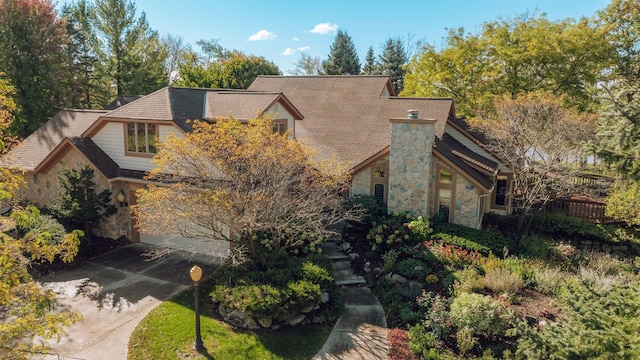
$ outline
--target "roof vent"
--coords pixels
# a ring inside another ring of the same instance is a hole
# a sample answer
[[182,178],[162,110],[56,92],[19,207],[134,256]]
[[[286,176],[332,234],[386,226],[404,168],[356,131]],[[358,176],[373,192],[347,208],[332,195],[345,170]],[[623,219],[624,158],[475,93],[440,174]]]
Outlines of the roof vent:
[[407,111],[407,118],[410,119],[418,119],[418,110],[413,109],[412,111],[411,109]]

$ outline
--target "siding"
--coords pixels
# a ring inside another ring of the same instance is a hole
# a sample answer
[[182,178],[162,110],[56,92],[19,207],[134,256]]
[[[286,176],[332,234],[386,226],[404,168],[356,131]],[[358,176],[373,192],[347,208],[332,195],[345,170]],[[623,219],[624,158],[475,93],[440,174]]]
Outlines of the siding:
[[273,119],[287,119],[287,128],[295,139],[295,122],[291,114],[284,109],[280,104],[276,103],[266,110],[265,114],[269,116]]
[[[93,141],[115,161],[121,168],[135,170],[148,171],[155,167],[150,157],[132,156],[125,155],[125,139],[123,123],[115,122],[110,122],[105,125],[97,134],[92,137]],[[167,135],[171,133],[178,135],[182,134],[178,128],[172,125],[160,125],[159,130],[160,140],[166,139]]]

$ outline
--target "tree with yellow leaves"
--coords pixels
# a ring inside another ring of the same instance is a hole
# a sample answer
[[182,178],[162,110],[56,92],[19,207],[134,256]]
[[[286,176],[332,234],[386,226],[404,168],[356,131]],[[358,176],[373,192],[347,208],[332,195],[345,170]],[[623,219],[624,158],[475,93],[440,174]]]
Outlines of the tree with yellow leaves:
[[[65,262],[71,261],[76,253],[82,232],[76,231],[66,235],[61,225],[41,216],[35,207],[28,210],[17,211],[12,215],[22,236],[18,240],[0,232],[0,359],[27,359],[31,353],[45,351],[46,345],[42,342],[35,342],[37,338],[44,340],[57,337],[62,334],[65,327],[78,319],[78,315],[68,310],[54,311],[55,295],[52,290],[44,290],[33,279],[29,272],[31,262],[51,262],[58,258]],[[11,100],[12,88],[0,75],[0,139],[4,139],[3,133],[12,119],[16,104]],[[9,169],[0,167],[0,201],[4,202],[10,200],[13,194],[22,183],[22,179]],[[3,232],[11,225],[8,219],[0,223]]]
[[194,122],[193,131],[182,137],[170,136],[161,146],[155,160],[157,167],[150,172],[149,179],[162,183],[139,191],[136,212],[140,228],[152,234],[169,234],[206,241],[228,241],[236,248],[245,249],[252,258],[260,253],[275,254],[293,254],[319,252],[319,246],[329,234],[327,226],[342,220],[357,218],[357,210],[344,210],[342,194],[348,189],[350,179],[344,167],[331,160],[313,161],[313,153],[305,146],[289,136],[273,132],[272,121],[263,117],[246,121],[219,118],[214,123]]

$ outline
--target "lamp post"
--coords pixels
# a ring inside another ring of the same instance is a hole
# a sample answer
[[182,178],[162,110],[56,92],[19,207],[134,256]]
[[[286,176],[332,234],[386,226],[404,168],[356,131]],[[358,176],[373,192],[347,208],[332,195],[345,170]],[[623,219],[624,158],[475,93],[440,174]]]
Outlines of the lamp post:
[[193,349],[199,352],[205,349],[201,338],[200,325],[199,293],[198,288],[199,282],[202,276],[202,270],[199,266],[195,265],[190,269],[190,276],[194,283],[195,303],[195,317],[196,335],[194,344]]

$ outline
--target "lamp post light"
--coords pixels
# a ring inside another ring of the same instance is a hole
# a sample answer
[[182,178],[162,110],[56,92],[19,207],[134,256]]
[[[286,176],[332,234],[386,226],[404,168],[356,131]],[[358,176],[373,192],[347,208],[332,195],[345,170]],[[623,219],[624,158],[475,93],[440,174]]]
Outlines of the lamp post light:
[[193,349],[199,352],[205,349],[201,337],[200,324],[199,291],[199,282],[202,276],[202,270],[199,266],[195,265],[190,269],[190,276],[194,283],[195,303],[195,317],[196,335],[194,344]]

